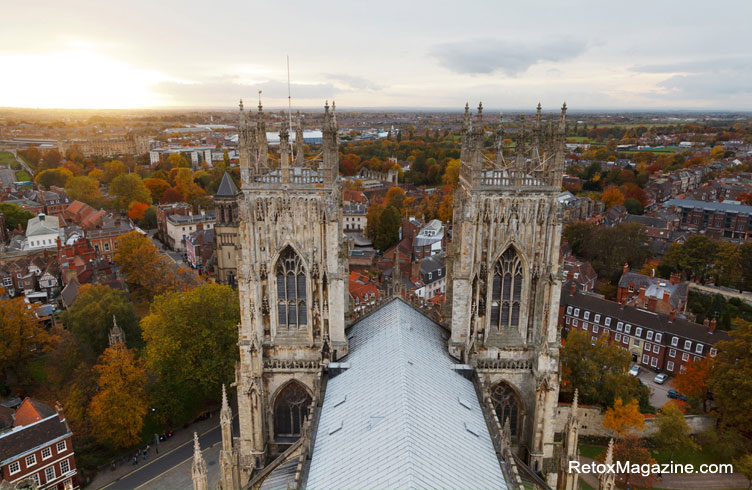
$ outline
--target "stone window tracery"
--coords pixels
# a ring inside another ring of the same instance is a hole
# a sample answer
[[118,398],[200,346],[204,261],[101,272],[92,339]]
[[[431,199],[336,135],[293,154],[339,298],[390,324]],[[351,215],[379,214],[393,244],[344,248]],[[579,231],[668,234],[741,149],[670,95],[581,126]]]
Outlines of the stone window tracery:
[[500,328],[519,327],[520,315],[520,308],[523,278],[522,271],[522,261],[514,249],[510,247],[502,255],[495,265],[492,283],[491,314],[491,325]]
[[514,437],[519,437],[521,431],[523,411],[517,396],[513,389],[507,383],[501,382],[494,386],[491,392],[491,399],[500,423],[503,427],[507,418],[509,419],[511,435]]
[[298,328],[307,325],[306,282],[305,270],[299,256],[288,246],[283,250],[278,259],[276,267],[278,321],[280,328]]
[[299,437],[301,434],[301,428],[309,406],[312,402],[312,398],[301,384],[295,381],[291,381],[288,385],[284,387],[275,400],[274,409],[274,427],[275,437]]

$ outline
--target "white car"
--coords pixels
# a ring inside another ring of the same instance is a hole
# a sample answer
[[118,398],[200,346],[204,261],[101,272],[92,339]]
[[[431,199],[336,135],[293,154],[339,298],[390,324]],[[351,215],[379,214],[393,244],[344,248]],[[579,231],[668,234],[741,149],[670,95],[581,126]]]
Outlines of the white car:
[[629,370],[628,374],[631,376],[635,376],[635,377],[639,375],[640,371],[641,370],[639,365],[635,365]]
[[668,380],[669,376],[665,373],[660,373],[655,376],[654,381],[655,383],[659,384],[663,384]]

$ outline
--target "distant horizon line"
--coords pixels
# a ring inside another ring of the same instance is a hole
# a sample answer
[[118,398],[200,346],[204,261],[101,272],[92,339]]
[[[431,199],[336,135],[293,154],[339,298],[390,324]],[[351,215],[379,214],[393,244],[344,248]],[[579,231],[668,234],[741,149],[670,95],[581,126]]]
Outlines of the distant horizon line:
[[[206,106],[155,106],[124,108],[88,108],[78,107],[74,108],[54,107],[26,107],[4,106],[0,107],[0,111],[109,111],[115,112],[138,111],[165,112],[194,111],[238,112],[236,107],[208,105]],[[567,109],[568,114],[587,113],[673,113],[696,114],[718,113],[729,114],[752,114],[752,109],[704,108],[632,108],[596,107],[576,109],[568,104]],[[456,109],[450,107],[430,106],[421,107],[412,106],[339,106],[339,112],[420,112],[433,113],[437,112],[456,113],[464,113],[464,106]],[[484,112],[501,112],[505,114],[515,112],[535,112],[535,105],[530,108],[517,106],[519,107],[483,107]],[[288,111],[288,106],[265,105],[264,109],[271,111]],[[300,110],[313,111],[320,107],[323,112],[323,106],[301,106],[293,109]],[[552,110],[543,109],[543,113],[560,113],[560,107]],[[249,106],[249,112],[253,112],[256,106]],[[476,111],[478,107],[471,107],[471,111]]]

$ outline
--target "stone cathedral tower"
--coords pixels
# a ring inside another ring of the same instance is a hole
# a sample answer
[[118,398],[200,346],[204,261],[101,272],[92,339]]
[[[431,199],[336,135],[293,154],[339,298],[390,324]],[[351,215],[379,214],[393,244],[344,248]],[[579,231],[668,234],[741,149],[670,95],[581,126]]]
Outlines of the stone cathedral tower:
[[240,358],[236,374],[240,435],[238,439],[242,482],[246,480],[252,468],[259,468],[299,437],[307,409],[318,388],[315,380],[323,359],[335,360],[346,354],[348,348],[345,330],[347,262],[342,237],[342,189],[337,181],[338,171],[337,126],[334,107],[325,106],[322,153],[318,158],[293,161],[289,139],[290,128],[284,122],[280,131],[280,160],[275,162],[268,154],[264,115],[260,102],[256,118],[245,115],[241,101],[239,137],[241,187],[238,202],[240,217],[239,230],[241,244],[237,282],[240,296],[241,322],[239,329]]
[[509,420],[513,444],[518,454],[535,470],[542,470],[550,475],[550,483],[555,483],[557,466],[554,458],[553,423],[559,388],[557,312],[561,285],[558,268],[561,227],[557,197],[561,187],[564,162],[566,104],[557,121],[543,122],[540,105],[531,127],[522,120],[513,152],[508,153],[504,146],[504,129],[500,120],[496,129],[494,149],[485,149],[486,130],[480,105],[474,120],[466,106],[463,127],[459,184],[454,196],[453,235],[450,247],[447,274],[450,279],[445,312],[451,323],[450,354],[474,367],[481,384],[491,398],[500,421]]

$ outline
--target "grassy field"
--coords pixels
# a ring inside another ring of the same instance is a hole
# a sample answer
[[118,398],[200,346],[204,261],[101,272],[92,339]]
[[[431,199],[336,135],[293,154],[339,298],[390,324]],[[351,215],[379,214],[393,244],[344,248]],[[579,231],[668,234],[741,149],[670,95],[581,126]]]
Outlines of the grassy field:
[[7,165],[16,170],[18,170],[22,167],[20,165],[14,157],[12,153],[3,151],[0,151],[0,165]]
[[31,178],[29,174],[25,170],[21,170],[16,172],[16,177],[17,181],[31,181]]

